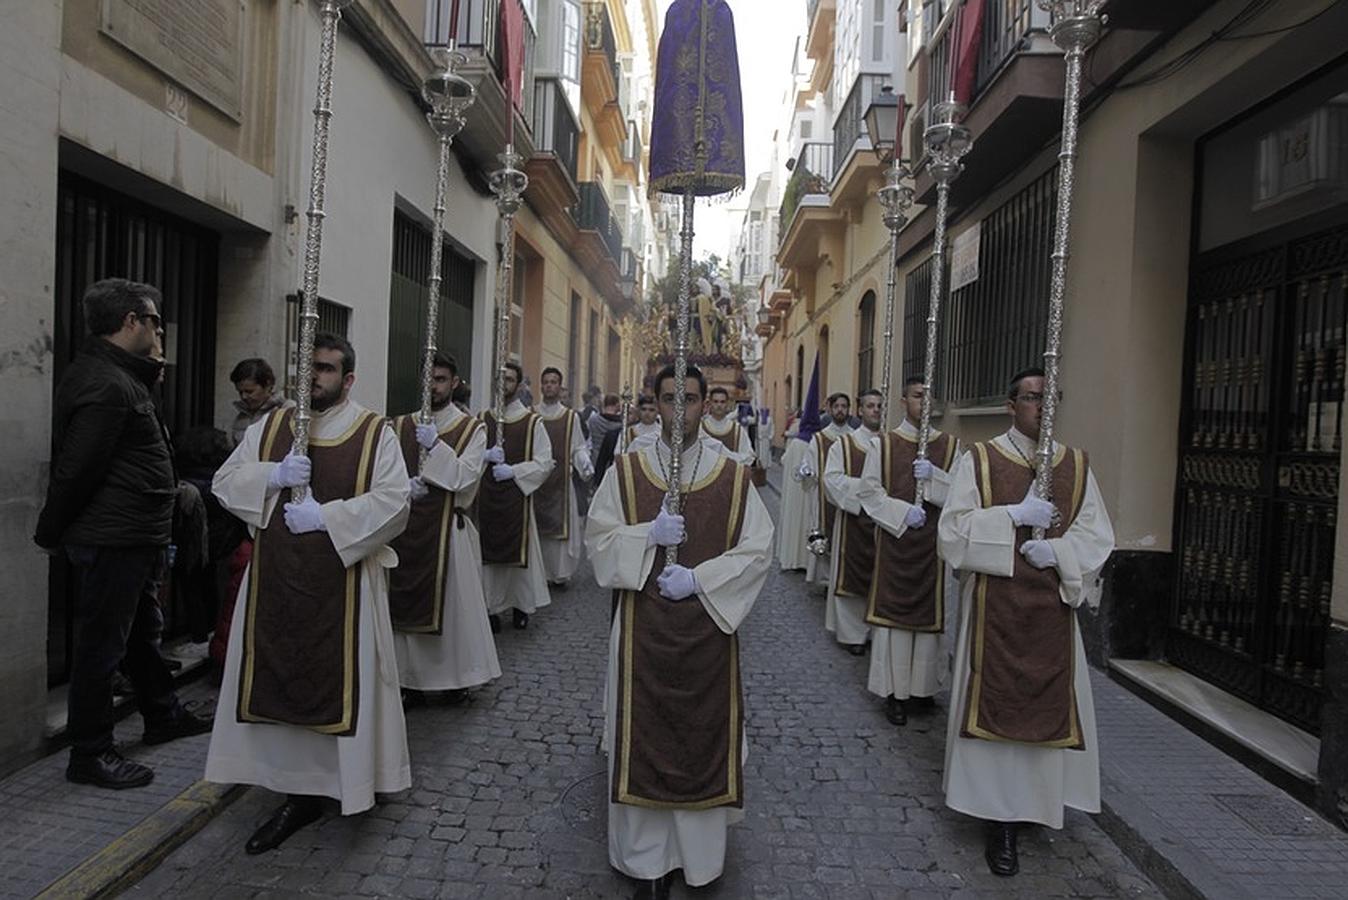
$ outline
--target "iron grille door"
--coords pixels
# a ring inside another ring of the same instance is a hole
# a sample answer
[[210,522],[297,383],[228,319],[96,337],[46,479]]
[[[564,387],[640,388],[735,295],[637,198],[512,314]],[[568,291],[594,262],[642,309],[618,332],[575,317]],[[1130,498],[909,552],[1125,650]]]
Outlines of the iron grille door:
[[1344,391],[1348,227],[1196,268],[1188,316],[1177,526],[1178,583],[1166,650],[1173,662],[1310,732],[1319,733],[1323,691],[1323,651],[1329,619]]

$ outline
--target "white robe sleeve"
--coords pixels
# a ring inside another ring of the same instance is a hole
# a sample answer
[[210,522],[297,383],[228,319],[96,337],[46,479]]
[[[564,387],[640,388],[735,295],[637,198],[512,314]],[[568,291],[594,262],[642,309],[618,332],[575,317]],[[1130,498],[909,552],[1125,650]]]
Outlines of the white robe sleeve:
[[756,457],[756,455],[751,444],[747,428],[741,425],[738,430],[738,444],[736,453],[737,461],[746,466],[752,465]]
[[830,446],[826,460],[825,471],[823,475],[824,486],[828,497],[835,506],[852,515],[859,515],[862,510],[859,498],[861,479],[857,477],[850,477],[845,474],[843,464],[844,443],[840,438]]
[[1064,603],[1074,608],[1086,601],[1094,608],[1099,604],[1099,592],[1092,589],[1114,547],[1114,533],[1092,472],[1088,470],[1085,493],[1078,515],[1062,537],[1048,540],[1055,553],[1060,579],[1060,592]]
[[656,548],[648,543],[650,523],[628,525],[622,507],[618,475],[619,468],[616,464],[607,471],[590,505],[585,530],[585,546],[598,585],[603,588],[626,590],[640,590],[648,580],[655,557]]
[[[485,450],[486,437],[484,428],[477,427],[461,455],[443,440],[438,440],[428,455],[420,475],[426,482],[444,490],[459,494],[478,485],[482,470],[482,456]],[[456,505],[465,505],[460,501]]]
[[212,492],[227,510],[245,522],[254,534],[268,523],[281,492],[269,489],[268,482],[278,463],[259,461],[262,432],[269,417],[265,416],[247,428],[241,441],[214,475],[212,483]]
[[535,422],[533,444],[533,459],[513,464],[515,482],[523,493],[528,497],[538,490],[547,479],[554,466],[553,449],[541,417]]
[[579,418],[574,412],[570,414],[575,418],[571,432],[571,442],[570,453],[572,466],[576,474],[586,481],[592,480],[594,471],[588,448],[583,435]]
[[321,505],[323,519],[328,534],[344,565],[348,567],[381,550],[404,530],[410,510],[409,499],[408,473],[398,442],[390,427],[380,426],[372,483],[369,491],[351,499],[330,501]]
[[706,611],[723,633],[733,634],[750,611],[765,582],[771,560],[771,550],[774,531],[771,518],[756,489],[750,485],[740,538],[737,544],[725,553],[704,562],[693,568],[698,586],[698,597]]
[[882,480],[882,453],[878,450],[867,455],[857,494],[858,500],[862,508],[880,527],[896,538],[902,537],[907,530],[906,517],[913,504],[903,499],[889,497]]
[[[942,469],[933,460],[933,474],[927,490],[927,501],[939,506],[944,506],[951,486],[953,474]],[[954,458],[957,464],[960,457],[960,445],[956,440]]]

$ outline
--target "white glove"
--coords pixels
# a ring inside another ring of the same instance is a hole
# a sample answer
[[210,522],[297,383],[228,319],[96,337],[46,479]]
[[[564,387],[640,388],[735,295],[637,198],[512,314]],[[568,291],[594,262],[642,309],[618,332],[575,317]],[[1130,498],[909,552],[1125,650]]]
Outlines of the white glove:
[[438,440],[438,434],[435,425],[426,423],[428,424],[416,424],[415,429],[416,440],[421,447],[427,450],[431,450]]
[[412,500],[419,500],[424,498],[429,495],[429,488],[420,476],[409,478],[409,493]]
[[685,538],[685,520],[683,516],[670,514],[662,506],[657,516],[651,523],[648,535],[648,545],[669,546],[675,546],[681,544]]
[[1057,564],[1056,554],[1049,540],[1028,540],[1021,546],[1020,553],[1031,565],[1038,569],[1045,569]]
[[309,483],[311,474],[311,460],[306,456],[290,453],[272,470],[268,482],[270,488],[277,490],[304,486]]
[[1046,528],[1050,527],[1055,509],[1052,503],[1037,497],[1032,484],[1024,499],[1019,503],[1008,506],[1008,511],[1015,525],[1019,527],[1024,526],[1039,528]]
[[802,463],[799,467],[796,473],[798,480],[805,481],[811,480],[816,477],[816,473],[808,463]]
[[920,506],[914,505],[910,507],[905,515],[905,524],[907,528],[914,529],[920,529],[926,524],[927,516],[925,509]]
[[310,493],[303,501],[291,502],[284,505],[284,518],[287,528],[295,535],[318,531],[326,531],[320,505]]
[[493,479],[498,482],[505,481],[514,480],[515,476],[513,466],[503,463],[498,463],[493,466],[492,473]]
[[697,581],[693,570],[677,564],[667,566],[657,578],[657,586],[662,596],[672,601],[680,601],[697,593],[698,589]]
[[504,448],[500,447],[492,446],[485,451],[483,458],[486,463],[493,464],[503,464],[505,460]]
[[914,478],[919,481],[926,481],[932,478],[934,467],[930,460],[926,459],[915,459],[913,465],[913,470]]

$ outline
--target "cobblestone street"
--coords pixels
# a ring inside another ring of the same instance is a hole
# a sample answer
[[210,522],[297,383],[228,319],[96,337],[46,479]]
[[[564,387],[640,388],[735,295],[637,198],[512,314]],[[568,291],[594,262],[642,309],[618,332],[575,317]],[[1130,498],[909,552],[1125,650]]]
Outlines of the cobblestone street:
[[[575,586],[534,617],[527,632],[508,629],[497,639],[504,676],[460,707],[417,707],[407,712],[414,787],[359,817],[327,817],[270,855],[247,857],[242,844],[279,800],[267,791],[252,789],[129,893],[133,897],[343,895],[412,897],[616,897],[630,895],[633,884],[608,867],[605,832],[605,758],[600,750],[602,689],[610,601],[582,571]],[[775,570],[742,632],[750,755],[745,774],[747,820],[731,830],[726,875],[715,885],[692,892],[678,884],[677,897],[908,897],[987,896],[1155,897],[1160,895],[1088,816],[1072,814],[1063,832],[1028,828],[1022,839],[1022,873],[1012,880],[995,879],[984,868],[979,825],[944,809],[940,789],[945,719],[941,711],[897,731],[884,720],[879,702],[865,692],[866,660],[846,655],[823,628],[823,594]],[[775,510],[774,492],[763,493]]]

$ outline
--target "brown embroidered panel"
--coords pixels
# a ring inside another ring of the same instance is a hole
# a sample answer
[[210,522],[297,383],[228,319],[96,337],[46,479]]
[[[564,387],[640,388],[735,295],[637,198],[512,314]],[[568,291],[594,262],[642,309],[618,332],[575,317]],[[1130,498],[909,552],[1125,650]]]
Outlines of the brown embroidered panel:
[[[937,527],[941,507],[925,501],[927,521],[923,528],[906,530],[902,538],[896,538],[883,528],[875,528],[876,548],[865,621],[873,625],[922,632],[942,632],[945,625],[945,607],[943,569],[937,553]],[[917,457],[917,440],[891,430],[880,442],[881,476],[888,496],[913,502],[917,486],[911,469]],[[934,430],[928,444],[928,458],[935,466],[949,472],[953,463],[956,442],[948,435]]]
[[[524,568],[528,567],[529,522],[532,515],[532,498],[525,495],[514,480],[499,482],[492,477],[492,465],[487,465],[478,491],[478,512],[483,564],[509,565]],[[505,462],[512,465],[533,460],[534,428],[539,416],[530,413],[513,422],[506,422],[504,429]],[[488,447],[495,446],[495,419],[491,413],[484,413]]]
[[817,490],[819,495],[820,529],[831,542],[835,525],[837,507],[829,500],[824,484],[823,475],[825,471],[828,453],[836,439],[829,436],[822,431],[815,434],[814,439],[814,445],[816,449],[816,457],[815,471],[817,475]]
[[[441,634],[455,497],[453,493],[427,483],[428,495],[418,500],[412,500],[407,527],[390,545],[398,555],[399,565],[389,573],[389,604],[391,620],[395,630],[412,633]],[[420,464],[420,447],[415,437],[416,415],[405,415],[395,420],[393,424],[409,472],[417,472]],[[440,435],[440,439],[458,453],[462,452],[481,423],[473,417],[463,416]]]
[[[1060,580],[1055,568],[1035,569],[1018,553],[1031,534],[1031,528],[1016,528],[1013,578],[978,574],[973,596],[969,691],[961,734],[966,737],[1018,742],[1047,747],[1084,749],[1075,693],[1074,611],[1060,599]],[[1016,503],[1025,497],[1034,477],[1032,468],[992,443],[979,443],[972,450],[982,508]],[[1061,537],[1076,518],[1083,499],[1088,463],[1082,450],[1060,449],[1054,469],[1053,496],[1063,521],[1046,533],[1049,538]]]
[[577,417],[569,408],[564,413],[552,419],[542,418],[543,424],[553,447],[554,468],[543,484],[533,495],[533,509],[539,537],[560,540],[568,540],[570,530],[570,505],[571,443]]
[[[837,557],[837,568],[835,593],[840,596],[866,597],[869,593],[875,555],[875,532],[879,529],[864,511],[857,515],[844,513]],[[862,475],[867,453],[852,434],[841,438],[844,472],[848,477],[858,478]]]
[[718,433],[712,430],[704,419],[702,423],[702,431],[710,437],[721,442],[730,452],[735,453],[739,452],[740,426],[737,422],[733,422],[728,430],[723,433]]
[[[652,808],[695,809],[743,805],[742,740],[743,718],[737,636],[721,632],[696,596],[674,603],[660,596],[655,580],[664,567],[665,550],[658,547],[650,574],[642,591],[622,591],[617,614],[620,618],[612,802]],[[684,517],[703,526],[689,529],[688,539],[679,549],[679,563],[690,568],[726,552],[739,542],[750,485],[749,469],[724,458],[684,496]],[[665,496],[665,481],[649,468],[646,453],[621,455],[616,462],[627,524],[653,521]]]
[[[244,723],[278,723],[306,728],[323,734],[348,735],[356,733],[359,687],[357,643],[360,596],[359,564],[346,569],[326,532],[293,535],[284,523],[284,504],[290,501],[290,490],[282,491],[268,524],[256,535],[249,573],[247,612],[244,628],[237,719]],[[330,441],[311,440],[308,454],[312,460],[311,491],[319,503],[355,497],[368,491],[373,476],[378,438],[386,420],[366,411],[345,435]],[[293,446],[293,408],[271,412],[264,430],[259,460],[278,462]]]

